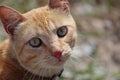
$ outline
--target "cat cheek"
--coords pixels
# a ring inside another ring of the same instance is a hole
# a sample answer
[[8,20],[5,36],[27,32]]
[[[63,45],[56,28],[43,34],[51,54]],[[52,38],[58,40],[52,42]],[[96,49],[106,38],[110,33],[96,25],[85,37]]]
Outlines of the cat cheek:
[[71,44],[69,44],[72,49],[75,45],[76,40],[74,39],[69,43]]

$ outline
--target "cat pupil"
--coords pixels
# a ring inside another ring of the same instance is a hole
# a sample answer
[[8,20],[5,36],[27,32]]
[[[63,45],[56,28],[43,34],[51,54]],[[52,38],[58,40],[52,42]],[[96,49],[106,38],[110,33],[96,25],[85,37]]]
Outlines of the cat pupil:
[[35,45],[36,45],[38,41],[39,44],[38,40],[33,40]]
[[40,47],[42,43],[42,41],[38,38],[34,38],[29,41],[29,45],[35,48]]

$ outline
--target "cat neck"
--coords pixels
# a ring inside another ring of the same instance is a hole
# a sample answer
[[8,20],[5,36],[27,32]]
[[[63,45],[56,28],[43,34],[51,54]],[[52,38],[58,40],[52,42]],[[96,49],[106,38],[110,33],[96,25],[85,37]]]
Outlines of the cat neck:
[[[7,74],[10,76],[9,79],[4,78],[7,76],[3,75],[5,76],[1,76],[6,80],[17,80],[15,79],[20,80],[31,80],[29,79],[38,80],[54,80],[58,77],[60,77],[63,71],[62,69],[61,72],[58,74],[52,75],[54,76],[48,77],[39,76],[35,74],[34,74],[31,72],[30,72],[21,66],[16,58],[14,54],[14,51],[12,47],[10,46],[9,41],[10,40],[5,40],[7,41],[4,41],[3,45],[9,45],[4,47],[4,48],[6,51],[5,52],[7,53],[2,54],[6,57],[3,58],[4,65],[3,66],[4,69],[2,70],[7,70],[2,72],[9,72]],[[1,47],[2,49],[2,44]],[[1,77],[0,79],[1,80]]]

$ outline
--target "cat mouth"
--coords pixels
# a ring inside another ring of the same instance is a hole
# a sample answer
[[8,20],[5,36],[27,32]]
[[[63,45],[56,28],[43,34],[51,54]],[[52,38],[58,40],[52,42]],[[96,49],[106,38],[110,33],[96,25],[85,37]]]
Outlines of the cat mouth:
[[62,58],[58,59],[56,59],[56,62],[52,65],[63,65],[64,64],[66,60]]
[[54,67],[58,67],[58,68],[64,65],[64,62],[48,62],[47,64],[50,66]]
[[54,66],[58,67],[59,66],[63,66],[70,56],[72,54],[70,52],[66,52],[68,53],[64,53],[63,55],[60,55],[62,56],[58,58],[58,57],[51,55],[50,54],[45,56],[44,59],[46,64],[51,65],[49,66]]
[[51,56],[51,58],[47,58],[46,60],[47,64],[54,66],[63,66],[69,57],[62,57],[59,59],[55,57]]

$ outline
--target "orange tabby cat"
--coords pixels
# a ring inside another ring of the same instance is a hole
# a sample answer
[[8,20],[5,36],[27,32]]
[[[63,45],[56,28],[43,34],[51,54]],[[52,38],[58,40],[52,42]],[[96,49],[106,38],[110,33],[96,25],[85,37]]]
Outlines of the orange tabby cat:
[[34,9],[24,14],[22,14],[8,7],[4,6],[0,6],[0,18],[5,30],[8,34],[9,38],[2,43],[0,47],[0,80],[53,80],[60,74],[63,69],[64,64],[69,57],[70,57],[72,48],[73,48],[76,40],[76,25],[70,13],[69,6],[69,2],[66,0],[50,0],[48,5],[40,8]]

